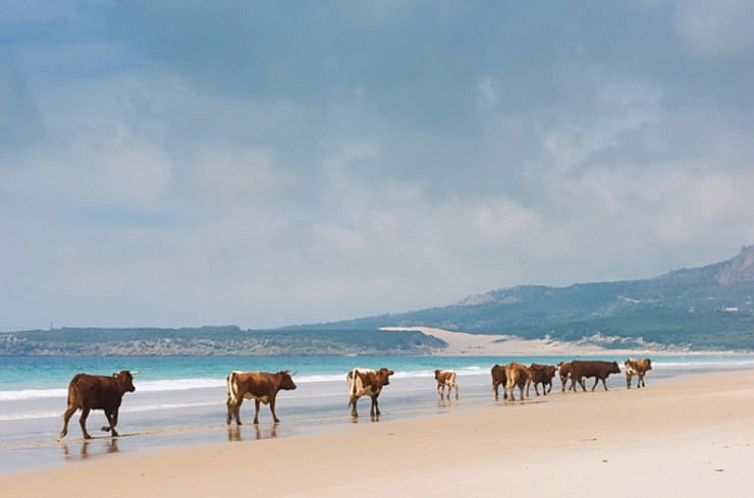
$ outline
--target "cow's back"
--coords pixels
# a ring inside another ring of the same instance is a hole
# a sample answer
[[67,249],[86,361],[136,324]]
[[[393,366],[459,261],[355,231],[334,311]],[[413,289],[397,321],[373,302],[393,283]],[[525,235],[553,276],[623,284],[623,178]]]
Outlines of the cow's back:
[[120,406],[122,395],[115,380],[111,377],[85,374],[78,374],[70,381],[68,395],[70,404],[83,408],[100,409],[115,407]]

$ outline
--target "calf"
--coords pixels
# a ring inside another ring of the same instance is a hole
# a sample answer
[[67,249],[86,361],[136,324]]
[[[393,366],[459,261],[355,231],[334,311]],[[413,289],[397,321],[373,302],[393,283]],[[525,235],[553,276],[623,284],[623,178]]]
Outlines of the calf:
[[391,370],[386,368],[381,368],[378,370],[355,368],[348,373],[346,378],[349,390],[349,405],[352,417],[358,417],[357,408],[358,399],[362,396],[368,395],[371,399],[371,403],[370,416],[380,416],[380,412],[377,400],[383,387],[390,384],[389,377],[395,373]]
[[444,398],[444,391],[447,386],[447,398],[450,399],[452,389],[455,389],[455,395],[456,401],[459,397],[459,386],[457,380],[457,376],[456,372],[451,370],[444,371],[438,370],[434,370],[434,377],[437,382],[437,390],[440,396],[440,400]]
[[606,380],[611,373],[620,373],[620,369],[617,362],[595,361],[571,361],[571,385],[574,392],[577,391],[576,385],[577,381],[584,391],[586,391],[586,387],[584,378],[595,377],[595,382],[591,390],[594,391],[599,381],[602,381],[604,389],[607,392]]
[[506,385],[505,389],[511,401],[515,401],[514,388],[518,385],[520,392],[520,399],[524,400],[524,387],[526,390],[526,395],[528,398],[530,383],[531,385],[531,373],[528,367],[517,363],[511,363],[505,366]]
[[237,425],[242,425],[240,418],[240,408],[244,399],[253,399],[255,403],[255,414],[253,423],[257,425],[260,408],[260,403],[268,404],[275,423],[280,422],[275,413],[276,396],[280,390],[295,390],[297,387],[288,371],[280,371],[276,373],[262,372],[248,372],[234,371],[226,377],[227,397],[227,417],[226,422],[229,426],[234,416]]
[[529,367],[531,374],[531,381],[535,388],[536,395],[539,396],[538,385],[542,383],[543,389],[543,395],[547,395],[552,389],[552,380],[554,377],[558,368],[555,366],[532,363]]
[[495,400],[498,400],[499,396],[498,392],[499,386],[503,385],[504,393],[504,399],[507,399],[507,392],[505,389],[506,382],[505,365],[500,365],[496,364],[491,368],[492,388],[494,394]]
[[68,385],[67,408],[63,416],[64,420],[64,425],[59,435],[60,440],[67,435],[69,419],[78,409],[82,412],[79,420],[84,439],[92,439],[86,428],[86,421],[91,409],[100,409],[104,411],[109,425],[101,427],[103,431],[110,432],[113,437],[118,437],[115,427],[118,421],[118,414],[123,395],[127,392],[134,392],[132,371],[124,370],[110,376],[90,375],[81,373],[74,376]]
[[631,387],[631,380],[634,375],[638,376],[637,383],[637,388],[646,387],[644,380],[647,371],[652,370],[651,359],[638,359],[634,360],[630,358],[624,362],[627,387],[629,390]]

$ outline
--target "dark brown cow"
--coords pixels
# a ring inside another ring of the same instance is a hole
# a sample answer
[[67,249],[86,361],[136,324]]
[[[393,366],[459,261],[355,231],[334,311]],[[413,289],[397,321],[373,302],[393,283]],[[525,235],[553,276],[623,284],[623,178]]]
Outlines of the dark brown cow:
[[295,390],[297,387],[288,371],[280,371],[276,373],[262,372],[248,372],[234,371],[226,377],[227,395],[227,415],[226,424],[230,424],[233,417],[238,425],[242,425],[240,418],[240,408],[244,399],[253,399],[255,403],[255,414],[253,423],[257,425],[260,408],[260,403],[269,404],[275,424],[279,422],[275,412],[276,396],[280,390]]
[[518,363],[510,363],[505,366],[506,385],[505,389],[508,396],[511,401],[515,401],[514,388],[518,385],[520,392],[520,399],[524,400],[524,393],[525,391],[528,398],[530,383],[531,385],[531,373],[528,367],[525,366]]
[[552,390],[552,381],[558,369],[556,366],[538,364],[532,363],[529,367],[531,374],[531,381],[534,386],[536,395],[539,396],[538,385],[542,383],[543,389],[543,394],[546,395]]
[[638,376],[637,384],[637,388],[646,387],[644,380],[647,371],[652,370],[651,359],[636,359],[636,360],[629,358],[624,362],[627,387],[629,390],[631,387],[631,380],[634,375]]
[[455,397],[457,401],[459,397],[459,386],[457,380],[457,375],[455,371],[451,370],[442,371],[440,370],[434,370],[434,377],[437,382],[437,390],[441,400],[444,398],[444,391],[447,386],[447,398],[450,399],[451,391],[455,388]]
[[606,380],[611,373],[620,373],[620,369],[617,362],[595,361],[571,361],[571,373],[572,387],[573,391],[577,391],[576,385],[577,381],[584,391],[586,390],[585,378],[595,377],[595,382],[591,390],[593,392],[601,379],[605,391],[608,391]]
[[81,373],[74,376],[68,385],[67,408],[63,416],[64,424],[59,436],[60,440],[66,436],[68,431],[68,424],[71,417],[79,408],[82,412],[79,420],[84,439],[92,439],[86,428],[86,421],[91,409],[99,409],[104,410],[109,425],[101,427],[104,432],[110,431],[113,437],[119,436],[115,429],[118,421],[118,414],[123,395],[127,392],[135,391],[132,372],[124,370],[109,376],[90,375]]
[[566,385],[571,373],[571,362],[558,362],[559,375],[561,382],[561,392],[565,392],[566,388]]
[[358,418],[357,407],[357,403],[359,398],[366,395],[370,396],[372,402],[371,404],[370,415],[374,417],[380,415],[380,412],[377,400],[383,387],[390,384],[389,377],[395,373],[387,368],[380,368],[379,370],[355,368],[347,374],[347,379],[349,390],[349,405],[351,408],[351,415]]
[[492,387],[493,393],[494,391],[495,400],[498,400],[499,396],[498,391],[499,387],[502,386],[504,390],[504,399],[507,399],[507,393],[505,389],[506,381],[505,369],[505,365],[495,364],[491,369]]

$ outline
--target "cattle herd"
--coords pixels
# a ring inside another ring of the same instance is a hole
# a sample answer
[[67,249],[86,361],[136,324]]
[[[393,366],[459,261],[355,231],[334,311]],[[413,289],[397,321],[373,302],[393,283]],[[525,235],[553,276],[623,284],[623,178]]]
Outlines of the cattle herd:
[[[504,399],[516,400],[514,390],[518,387],[520,400],[528,396],[532,383],[538,397],[540,383],[545,396],[551,391],[554,376],[558,373],[561,381],[561,391],[572,390],[576,393],[578,385],[586,392],[586,379],[594,377],[593,392],[601,380],[604,390],[608,390],[606,381],[610,374],[621,372],[617,362],[575,360],[552,365],[532,364],[528,366],[513,362],[506,365],[494,365],[491,369],[492,390],[497,401],[500,385],[504,390]],[[119,410],[124,393],[135,391],[132,376],[138,372],[125,370],[106,376],[76,374],[69,383],[66,409],[63,416],[64,422],[59,438],[66,436],[70,419],[77,410],[81,410],[79,421],[84,439],[91,439],[86,427],[86,421],[91,409],[104,410],[108,425],[101,428],[115,437]],[[284,370],[276,373],[232,371],[226,378],[227,398],[227,425],[234,419],[240,426],[240,408],[244,399],[255,400],[255,415],[253,423],[257,425],[261,403],[270,405],[270,410],[275,423],[280,422],[275,412],[276,396],[280,390],[295,390],[297,386],[292,379],[294,374]],[[358,399],[363,396],[369,396],[371,400],[370,414],[375,417],[380,415],[378,398],[383,388],[389,384],[394,371],[387,368],[373,369],[353,368],[346,376],[351,413],[352,417],[358,417],[357,406]],[[459,399],[459,387],[456,373],[451,370],[434,370],[434,377],[437,383],[437,391],[441,399],[450,399],[453,390]],[[637,376],[637,388],[645,387],[644,376],[652,368],[650,359],[629,359],[624,362],[627,388],[631,389],[632,377]]]

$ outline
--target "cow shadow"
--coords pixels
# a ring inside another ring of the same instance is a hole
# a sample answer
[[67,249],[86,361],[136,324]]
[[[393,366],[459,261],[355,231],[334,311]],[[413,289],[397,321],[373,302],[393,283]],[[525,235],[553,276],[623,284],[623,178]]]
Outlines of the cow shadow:
[[[269,429],[269,431],[264,430],[259,424],[252,424],[254,429],[254,439],[257,440],[277,438],[278,423],[273,423]],[[244,441],[245,439],[241,426],[227,426],[227,438],[229,442]]]
[[[365,416],[360,417],[356,416],[351,416],[351,421],[354,425],[355,424],[359,423],[361,419],[366,418]],[[372,422],[379,422],[380,420],[380,415],[371,415],[370,413],[369,417],[369,421]]]
[[119,453],[120,449],[116,438],[109,439],[98,441],[83,440],[80,444],[64,443],[60,444],[64,459],[70,461],[82,461],[92,457],[109,454]]

